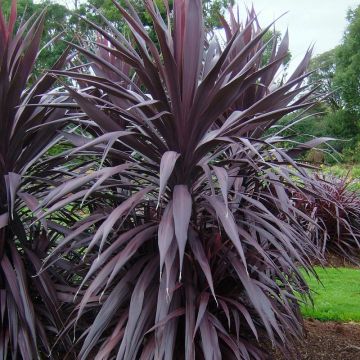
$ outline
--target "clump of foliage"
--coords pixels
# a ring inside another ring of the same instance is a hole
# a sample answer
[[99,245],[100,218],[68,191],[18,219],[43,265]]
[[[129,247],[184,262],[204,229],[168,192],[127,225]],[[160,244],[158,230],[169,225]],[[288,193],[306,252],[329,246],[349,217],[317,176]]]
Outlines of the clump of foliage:
[[[360,50],[360,43],[358,35],[360,27],[360,8],[359,6],[349,11],[347,15],[348,24],[344,33],[342,43],[336,47],[315,57],[311,62],[311,69],[316,70],[310,75],[309,80],[313,83],[317,93],[325,96],[324,101],[320,108],[315,109],[318,115],[310,118],[302,124],[294,128],[300,137],[304,133],[314,136],[331,136],[336,137],[339,141],[334,144],[335,150],[341,153],[341,158],[334,150],[333,154],[339,161],[347,163],[357,163],[360,161],[359,152],[359,117],[360,111],[358,78],[360,73],[360,60],[358,54]],[[334,163],[334,159],[330,157],[326,157],[327,162]]]
[[[37,182],[37,177],[47,177],[47,168],[38,161],[51,144],[56,136],[57,125],[42,126],[64,116],[65,110],[44,107],[43,104],[50,101],[55,103],[61,100],[49,95],[41,96],[50,89],[56,79],[48,75],[41,76],[30,88],[26,83],[31,76],[38,51],[45,19],[45,13],[31,17],[28,21],[21,23],[15,33],[16,9],[16,1],[12,1],[8,22],[0,9],[0,107],[1,111],[0,124],[0,343],[0,359],[37,359],[39,352],[50,353],[52,345],[50,341],[63,326],[63,320],[59,311],[60,303],[56,294],[54,278],[61,279],[61,272],[46,271],[36,276],[42,265],[42,260],[56,238],[46,231],[46,220],[35,224],[32,212],[38,205],[37,199],[45,192],[47,185]],[[56,64],[54,69],[60,68],[66,59],[66,52]]]
[[[282,128],[282,136],[288,136],[291,141],[303,142],[318,137],[327,136],[333,139],[330,147],[327,143],[322,149],[321,163],[330,164],[335,164],[339,162],[352,163],[357,163],[360,159],[357,149],[359,146],[358,125],[357,116],[345,110],[340,109],[336,111],[329,111],[329,109],[323,106],[317,106],[305,114],[299,112],[298,114],[295,113],[283,118],[279,123],[279,128],[271,129],[274,133],[278,131]],[[306,158],[311,161],[312,159],[311,154],[307,154]],[[293,123],[293,126],[288,126]]]
[[[227,41],[222,48],[215,37],[208,38],[204,31],[201,0],[177,0],[172,11],[167,5],[165,21],[154,1],[144,3],[157,39],[152,38],[136,12],[127,1],[126,8],[114,3],[131,32],[132,38],[125,37],[105,18],[106,27],[91,24],[99,33],[99,40],[93,50],[73,45],[88,60],[87,65],[68,71],[52,72],[78,82],[79,86],[65,89],[73,100],[72,117],[89,132],[89,137],[71,133],[62,133],[75,147],[69,154],[77,154],[85,163],[74,171],[66,171],[63,183],[43,198],[42,207],[46,210],[41,219],[60,207],[87,208],[83,220],[72,227],[48,260],[47,265],[61,253],[66,262],[70,250],[76,249],[84,258],[76,264],[86,271],[77,286],[76,309],[66,329],[75,333],[79,359],[93,358],[142,359],[221,359],[264,359],[265,355],[259,340],[265,338],[284,351],[291,349],[291,341],[301,335],[301,319],[297,294],[308,295],[308,287],[298,267],[311,271],[311,257],[321,255],[303,223],[315,222],[291,202],[293,191],[309,192],[314,181],[296,159],[303,152],[322,143],[322,138],[284,148],[287,139],[276,134],[269,135],[268,130],[284,116],[294,111],[312,106],[315,100],[304,83],[310,50],[292,76],[277,83],[276,76],[288,55],[288,37],[270,39],[272,53],[265,62],[262,54],[270,46],[262,40],[272,26],[260,29],[254,12],[250,12],[246,24],[240,24],[232,12],[230,24],[223,22]],[[96,156],[99,161],[89,162],[88,156]]]
[[[119,30],[123,30],[126,26],[126,22],[124,22],[122,17],[113,5],[113,1],[109,0],[89,0],[88,2],[79,4],[78,8],[79,12],[89,19],[94,19],[95,17],[98,23],[103,21],[93,10],[95,8],[101,11],[106,18]],[[204,0],[202,3],[202,7],[205,27],[209,30],[212,30],[221,26],[220,15],[223,15],[226,9],[234,5],[234,0]],[[138,14],[144,25],[149,25],[151,28],[151,18],[148,14],[144,5],[144,1],[140,0],[129,0],[129,2],[134,8]],[[173,0],[166,1],[168,5],[162,0],[156,0],[155,2],[159,11],[162,16],[166,16],[166,7],[169,6],[173,7]]]
[[348,25],[344,34],[344,38],[342,43],[336,50],[336,69],[334,77],[334,86],[339,88],[341,96],[348,110],[357,114],[360,114],[359,92],[358,79],[360,72],[360,60],[358,54],[360,46],[358,35],[360,27],[360,7],[358,6],[353,10],[349,10],[347,15]]
[[356,263],[359,259],[360,247],[360,200],[358,192],[352,190],[353,186],[353,182],[347,177],[338,178],[334,176],[328,175],[319,176],[315,174],[316,180],[316,186],[314,190],[315,196],[304,196],[304,194],[298,193],[293,197],[297,207],[308,214],[315,221],[318,226],[312,229],[314,239],[321,250],[324,256],[329,253],[339,255]]

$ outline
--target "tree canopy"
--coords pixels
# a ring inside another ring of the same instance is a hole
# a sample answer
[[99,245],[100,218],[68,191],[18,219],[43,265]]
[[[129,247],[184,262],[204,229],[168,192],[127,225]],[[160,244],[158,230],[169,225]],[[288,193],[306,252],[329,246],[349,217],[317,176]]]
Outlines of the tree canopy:
[[342,98],[345,103],[348,110],[353,111],[360,115],[360,5],[355,10],[349,10],[347,15],[348,25],[344,35],[343,42],[336,50],[336,69],[334,79],[334,84],[339,87],[340,93]]
[[[42,0],[34,2],[34,0],[17,0],[17,15],[18,13],[17,25],[18,27],[21,21],[27,20],[33,15],[42,11],[46,11],[46,21],[44,25],[44,32],[41,44],[43,48],[38,57],[34,74],[36,77],[42,71],[50,68],[56,61],[64,51],[67,46],[66,41],[76,41],[77,33],[81,32],[84,38],[90,38],[93,31],[84,21],[79,21],[79,15],[87,19],[99,23],[103,22],[94,9],[99,11],[116,27],[126,32],[125,28],[126,26],[119,13],[111,0],[90,0],[80,3],[75,0],[73,4],[74,8],[73,11],[61,4],[55,1],[47,0]],[[219,15],[223,13],[227,7],[232,6],[235,0],[203,0],[203,11],[205,26],[209,29],[213,29],[220,26],[220,19]],[[151,20],[145,9],[143,0],[129,0],[134,7],[144,23],[150,24]],[[3,0],[1,4],[5,18],[9,16],[11,5],[11,0]],[[166,16],[166,10],[163,0],[156,1],[160,11],[165,18]],[[170,0],[168,5],[172,6],[172,0]],[[125,3],[121,0],[120,3]]]
[[[56,61],[64,51],[67,45],[64,41],[60,41],[60,36],[62,40],[70,40],[72,36],[72,32],[70,31],[71,25],[75,20],[70,11],[63,5],[47,0],[43,0],[39,2],[35,2],[32,0],[17,0],[17,12],[18,16],[16,26],[18,27],[21,21],[24,21],[28,19],[33,15],[42,11],[46,11],[46,20],[44,24],[44,30],[41,43],[42,50],[39,55],[35,70],[35,74],[39,74],[40,70],[49,69]],[[4,11],[5,18],[7,18],[9,14],[11,5],[11,0],[3,0],[1,5]]]

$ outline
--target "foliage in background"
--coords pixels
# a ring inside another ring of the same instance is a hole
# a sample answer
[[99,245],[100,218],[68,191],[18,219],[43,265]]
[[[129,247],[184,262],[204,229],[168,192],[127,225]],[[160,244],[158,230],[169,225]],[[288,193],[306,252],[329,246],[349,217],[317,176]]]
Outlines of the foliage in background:
[[[93,0],[77,2],[77,1],[62,2],[49,0],[42,0],[34,2],[33,0],[17,0],[18,16],[15,25],[16,29],[22,19],[27,20],[33,15],[46,9],[46,21],[40,47],[42,49],[32,74],[35,78],[52,67],[65,50],[68,45],[63,41],[82,41],[79,37],[80,32],[83,40],[94,39],[91,28],[85,22],[79,21],[78,16],[83,16],[90,20],[95,21],[99,24],[103,23],[101,17],[93,10],[95,8],[102,12],[106,17],[118,30],[125,31],[126,25],[113,5],[112,0]],[[203,9],[205,22],[209,31],[221,26],[219,15],[224,13],[225,9],[233,4],[233,0],[204,0]],[[131,0],[144,22],[151,23],[151,19],[146,13],[142,0]],[[5,18],[9,17],[11,6],[11,0],[2,0],[1,5]],[[166,13],[165,4],[161,1],[157,1],[157,4],[161,10],[163,17]],[[71,10],[65,5],[72,5]]]
[[[90,0],[86,3],[80,4],[79,9],[87,18],[90,13],[94,14],[92,20],[95,20],[99,24],[103,23],[102,19],[93,12],[91,6],[101,11],[106,18],[111,21],[113,26],[119,30],[125,27],[127,23],[123,21],[122,17],[113,5],[113,0]],[[226,9],[234,4],[234,0],[204,0],[202,7],[205,27],[206,27],[208,31],[221,27],[220,16],[224,14],[225,9]],[[143,0],[130,0],[129,3],[134,7],[143,23],[152,26],[151,18],[146,11],[146,8]],[[166,8],[165,3],[161,0],[156,0],[155,2],[163,18],[166,18]],[[171,8],[173,5],[173,0],[169,0],[168,3]],[[126,0],[119,2],[123,5],[126,4]]]
[[[359,101],[360,97],[359,88],[360,64],[360,43],[358,35],[360,24],[360,6],[353,10],[349,10],[347,17],[348,23],[342,43],[333,49],[317,56],[312,59],[310,69],[315,70],[309,77],[309,81],[313,86],[319,96],[325,96],[324,101],[321,105],[313,108],[314,116],[292,127],[288,134],[294,136],[295,140],[302,141],[309,136],[329,136],[339,139],[333,143],[334,149],[333,155],[338,161],[346,163],[358,163],[360,159],[359,155],[360,143],[360,125],[359,118],[360,114]],[[328,155],[322,160],[328,163],[334,163],[334,157]],[[295,118],[291,116],[282,121],[285,126]],[[339,157],[336,152],[341,153]]]
[[[290,136],[292,140],[300,142],[307,141],[313,138],[327,136],[335,139],[331,143],[332,151],[328,151],[316,158],[311,152],[305,159],[318,163],[335,164],[339,162],[357,164],[360,160],[360,154],[357,150],[359,149],[359,138],[360,134],[359,123],[356,115],[352,114],[345,110],[341,109],[333,111],[323,105],[312,107],[312,109],[301,117],[300,112],[292,114],[282,119],[279,123],[279,128],[286,128],[282,134]],[[278,128],[270,129],[273,133],[280,130]],[[325,145],[323,150],[330,150]],[[290,123],[295,123],[290,127],[288,127]],[[300,117],[303,120],[298,121]]]
[[343,101],[338,90],[337,92],[334,83],[334,79],[336,71],[336,60],[337,48],[335,48],[316,56],[312,59],[310,69],[315,71],[309,76],[309,81],[318,87],[318,92],[325,97],[324,102],[332,111],[336,111],[343,108]]
[[360,40],[358,35],[360,30],[360,6],[359,6],[353,10],[349,10],[347,15],[348,25],[345,32],[343,42],[336,51],[336,69],[334,81],[335,86],[338,86],[340,91],[341,96],[346,105],[347,110],[353,112],[360,116],[360,93],[359,88],[360,66]]
[[344,178],[346,177],[353,181],[360,181],[360,165],[351,165],[338,164],[331,166],[327,167],[323,166],[321,170],[326,174],[331,174],[329,175],[335,176],[339,178]]

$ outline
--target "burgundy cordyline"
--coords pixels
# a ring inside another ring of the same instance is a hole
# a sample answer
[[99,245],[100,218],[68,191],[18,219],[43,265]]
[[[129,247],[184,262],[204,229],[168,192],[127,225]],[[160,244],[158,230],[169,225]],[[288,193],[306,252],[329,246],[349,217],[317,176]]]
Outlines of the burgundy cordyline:
[[308,288],[298,268],[312,271],[310,258],[320,254],[304,223],[316,223],[290,201],[294,191],[307,194],[314,181],[296,159],[302,152],[323,142],[319,139],[285,148],[289,141],[281,136],[281,131],[270,136],[266,131],[285,115],[312,106],[315,100],[305,81],[311,50],[287,81],[278,76],[288,54],[288,34],[278,43],[277,36],[264,44],[263,38],[273,27],[259,28],[254,11],[250,11],[245,25],[241,25],[230,12],[230,24],[222,18],[227,42],[221,47],[216,37],[210,38],[204,31],[201,0],[175,0],[171,10],[165,1],[167,13],[164,20],[153,1],[147,0],[145,6],[153,25],[152,33],[127,1],[125,8],[114,2],[131,34],[129,39],[104,18],[105,27],[90,23],[97,35],[98,43],[84,46],[72,45],[86,64],[64,71],[53,70],[52,74],[67,80],[64,91],[68,94],[67,122],[76,124],[60,134],[75,146],[63,154],[79,165],[63,170],[63,182],[42,198],[40,220],[69,208],[83,219],[70,227],[64,227],[64,219],[57,229],[65,235],[47,259],[43,269],[49,269],[57,259],[77,268],[72,290],[62,290],[64,301],[71,301],[74,309],[62,333],[76,338],[73,347],[78,359],[170,359],[266,359],[266,342],[286,353],[302,330],[298,295],[308,295]]
[[[61,276],[60,271],[54,275],[54,268],[44,271],[41,275],[35,276],[42,266],[42,262],[57,237],[46,231],[47,222],[35,223],[32,213],[38,205],[38,199],[46,192],[47,184],[37,182],[38,177],[48,177],[47,168],[38,161],[57,138],[56,125],[43,127],[41,125],[49,123],[64,116],[65,110],[40,106],[45,102],[59,102],[60,98],[55,99],[49,94],[41,96],[50,89],[55,80],[52,76],[44,75],[36,79],[32,77],[32,87],[27,84],[37,56],[45,17],[44,13],[32,17],[27,21],[17,25],[16,1],[12,1],[11,12],[7,22],[0,8],[0,359],[37,359],[40,353],[49,353],[51,349],[50,339],[55,337],[62,328],[65,320],[58,311],[60,304],[55,287],[55,277],[60,281]],[[61,68],[68,54],[64,54],[54,66],[54,70]],[[62,337],[62,343],[66,345],[67,337]],[[66,349],[72,343],[67,341]]]
[[324,256],[335,254],[352,262],[355,264],[359,264],[360,246],[360,200],[358,192],[352,190],[353,183],[348,177],[338,178],[326,175],[321,176],[314,174],[316,185],[311,196],[306,196],[302,193],[294,192],[293,199],[295,206],[313,219],[316,225],[307,222],[307,224],[317,246],[321,251]]

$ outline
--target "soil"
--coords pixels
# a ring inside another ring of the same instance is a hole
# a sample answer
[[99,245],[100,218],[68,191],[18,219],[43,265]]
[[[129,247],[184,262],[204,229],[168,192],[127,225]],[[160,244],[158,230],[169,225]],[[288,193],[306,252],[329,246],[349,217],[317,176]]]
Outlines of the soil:
[[[296,346],[299,354],[295,359],[302,360],[360,360],[360,323],[354,323],[321,322],[317,320],[306,320],[304,338],[302,342]],[[291,359],[275,353],[271,358],[271,360],[287,360]]]
[[359,268],[359,264],[356,264],[351,262],[343,257],[336,255],[332,254],[328,254],[326,258],[326,266],[335,267],[340,267],[355,268]]

